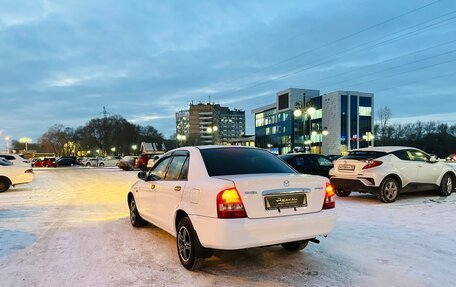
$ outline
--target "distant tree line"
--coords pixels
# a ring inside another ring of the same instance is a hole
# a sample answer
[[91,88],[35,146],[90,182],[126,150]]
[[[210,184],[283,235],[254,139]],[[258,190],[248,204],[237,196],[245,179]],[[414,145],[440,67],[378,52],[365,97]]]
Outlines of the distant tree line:
[[[157,129],[150,125],[144,126],[137,125],[128,121],[124,118],[118,115],[92,119],[84,125],[76,128],[66,127],[60,124],[57,124],[49,128],[38,140],[36,144],[29,144],[28,149],[46,153],[53,153],[59,156],[64,155],[70,155],[82,151],[91,151],[92,155],[97,155],[96,149],[100,155],[107,154],[125,155],[139,152],[141,142],[146,142],[155,143],[160,145],[164,144],[167,150],[174,148],[176,144],[174,140],[165,139],[163,135]],[[13,148],[17,150],[23,150],[25,145],[17,141],[12,141]]]
[[374,125],[375,143],[376,146],[394,145],[415,147],[423,150],[431,154],[435,154],[441,158],[445,157],[452,153],[456,153],[456,124],[450,125],[433,121],[427,122],[423,122],[419,121],[415,123],[400,124],[396,123],[391,124],[390,121],[392,115],[390,109],[387,107],[383,107],[378,112],[378,122]]

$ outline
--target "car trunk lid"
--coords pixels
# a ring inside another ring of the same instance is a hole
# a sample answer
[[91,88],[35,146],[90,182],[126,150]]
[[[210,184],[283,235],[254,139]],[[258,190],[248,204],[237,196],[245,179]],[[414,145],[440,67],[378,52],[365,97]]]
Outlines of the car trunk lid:
[[323,177],[298,174],[251,174],[247,175],[233,175],[217,176],[217,178],[228,180],[233,182],[241,197],[248,217],[253,218],[278,217],[282,216],[312,213],[321,211],[325,195],[325,186],[327,179]]

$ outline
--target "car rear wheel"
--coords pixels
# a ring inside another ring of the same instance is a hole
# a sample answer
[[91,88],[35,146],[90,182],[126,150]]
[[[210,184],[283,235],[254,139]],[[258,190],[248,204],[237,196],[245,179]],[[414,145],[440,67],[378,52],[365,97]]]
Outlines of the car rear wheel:
[[137,227],[141,227],[145,225],[146,223],[146,221],[140,216],[136,206],[136,203],[134,197],[131,198],[129,206],[130,210],[130,221],[132,226]]
[[399,194],[400,190],[400,186],[398,182],[395,178],[391,177],[387,177],[389,178],[384,179],[380,186],[380,190],[378,196],[381,201],[385,203],[390,203],[394,202]]
[[307,246],[309,241],[307,240],[303,240],[305,241],[297,241],[285,243],[281,244],[284,249],[288,251],[293,252],[302,250]]
[[10,187],[10,181],[9,183],[8,179],[4,178],[0,178],[0,192],[4,192],[8,190]]
[[443,176],[440,186],[440,195],[445,196],[449,196],[452,192],[454,188],[455,182],[455,180],[453,176],[449,174],[447,174]]
[[335,194],[340,197],[348,197],[351,193],[351,191],[339,189],[335,189]]
[[104,167],[104,163],[100,163],[99,165],[100,167]]
[[189,218],[185,217],[180,220],[177,229],[177,235],[176,240],[178,255],[181,263],[186,269],[191,270],[197,270],[202,267],[204,262],[204,258],[210,257],[213,251],[210,249],[204,248],[200,243],[197,235]]

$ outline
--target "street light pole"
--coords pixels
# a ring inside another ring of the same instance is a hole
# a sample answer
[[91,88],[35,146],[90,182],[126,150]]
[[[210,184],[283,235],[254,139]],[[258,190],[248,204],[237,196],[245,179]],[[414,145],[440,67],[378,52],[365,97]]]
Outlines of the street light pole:
[[7,136],[4,138],[6,142],[6,150],[9,154],[9,142],[11,138],[10,136]]

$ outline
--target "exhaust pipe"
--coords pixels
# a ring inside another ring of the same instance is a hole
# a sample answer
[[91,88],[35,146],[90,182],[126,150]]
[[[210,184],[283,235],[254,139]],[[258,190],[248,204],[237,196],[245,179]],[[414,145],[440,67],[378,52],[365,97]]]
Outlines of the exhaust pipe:
[[314,243],[319,244],[320,242],[321,241],[315,238],[311,238],[313,239],[309,239],[309,241]]

